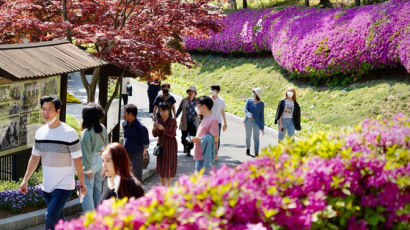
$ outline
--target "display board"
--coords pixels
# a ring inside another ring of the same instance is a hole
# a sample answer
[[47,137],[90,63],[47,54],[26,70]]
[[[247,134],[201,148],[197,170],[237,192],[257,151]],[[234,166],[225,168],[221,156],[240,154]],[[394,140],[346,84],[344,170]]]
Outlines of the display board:
[[36,130],[44,123],[41,114],[40,101],[41,97],[47,95],[60,97],[60,77],[51,77],[34,80],[7,82],[0,77],[0,156],[20,151],[32,147]]
[[107,128],[106,128],[108,133],[112,132],[112,131],[118,123],[119,109],[119,104],[120,104],[118,99],[114,99],[111,104],[108,111],[107,116]]

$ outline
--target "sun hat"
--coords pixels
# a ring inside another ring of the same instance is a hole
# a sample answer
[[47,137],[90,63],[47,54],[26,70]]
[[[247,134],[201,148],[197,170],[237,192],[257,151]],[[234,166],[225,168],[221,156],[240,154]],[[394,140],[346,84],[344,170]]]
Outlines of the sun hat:
[[261,88],[254,88],[253,90],[258,97],[261,98],[262,92],[263,94],[263,89]]
[[195,86],[190,86],[186,91],[188,94],[190,90],[191,92],[191,90],[195,92],[196,93],[197,93],[196,88]]

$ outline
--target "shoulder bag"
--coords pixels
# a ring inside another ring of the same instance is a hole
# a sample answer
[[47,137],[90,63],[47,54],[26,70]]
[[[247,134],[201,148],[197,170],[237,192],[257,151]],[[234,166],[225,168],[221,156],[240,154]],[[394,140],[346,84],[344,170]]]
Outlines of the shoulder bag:
[[162,145],[161,147],[160,143],[156,143],[158,144],[155,146],[153,151],[153,155],[158,157],[162,155]]

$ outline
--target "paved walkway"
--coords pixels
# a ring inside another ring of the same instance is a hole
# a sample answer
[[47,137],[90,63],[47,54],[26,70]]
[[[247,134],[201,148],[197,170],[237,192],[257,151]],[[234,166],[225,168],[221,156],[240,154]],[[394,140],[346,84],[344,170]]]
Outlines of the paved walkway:
[[[239,118],[231,115],[227,117],[228,129],[221,134],[221,144],[219,154],[219,158],[217,167],[219,167],[223,164],[233,167],[243,162],[254,159],[253,157],[246,156],[245,131],[242,118]],[[129,102],[138,106],[139,110],[138,117],[150,131],[151,149],[155,146],[156,141],[153,137],[151,132],[153,124],[148,113],[148,106],[147,87],[145,84],[133,81],[133,95]],[[183,151],[183,147],[180,142],[181,138],[181,134],[180,130],[177,130],[178,152],[178,157],[177,178],[184,174],[192,174],[194,171],[194,165],[195,163],[192,157],[186,157]],[[265,134],[260,136],[260,145],[261,149],[273,144],[277,144],[277,136],[276,132],[270,129]],[[147,189],[153,186],[161,184],[160,183],[159,175],[155,174],[151,178],[144,182]],[[176,98],[178,107],[182,98],[174,95]],[[251,154],[253,154],[253,143],[251,149]]]
[[[245,131],[242,119],[232,115],[227,115],[228,129],[221,134],[221,146],[220,148],[218,166],[225,164],[232,167],[254,158],[245,155],[246,148],[245,145]],[[129,98],[129,102],[137,105],[139,110],[138,117],[148,129],[150,134],[150,147],[149,152],[152,153],[152,150],[156,143],[156,139],[152,135],[151,129],[152,131],[153,124],[148,112],[147,85],[136,81],[132,81],[133,87],[133,96]],[[178,162],[177,177],[183,174],[190,174],[194,172],[194,161],[192,157],[186,157],[182,150],[183,148],[180,142],[181,136],[180,129],[177,132],[178,150]],[[86,92],[83,86],[79,74],[73,74],[69,80],[68,91],[78,97],[82,102],[86,102]],[[277,133],[270,129],[266,129],[265,134],[260,136],[260,145],[261,149],[269,145],[277,143]],[[75,116],[77,119],[81,120],[81,116],[82,104],[67,104],[67,113]],[[152,186],[160,184],[159,178],[156,174],[144,183],[144,184],[148,190]],[[178,106],[182,98],[178,96],[174,95],[177,101],[177,106]],[[155,157],[151,155],[151,167],[156,161]],[[253,147],[251,147],[251,154],[253,154]],[[98,98],[98,90],[95,97]]]
[[[230,115],[227,118],[228,128],[226,132],[222,132],[221,139],[221,144],[217,166],[218,167],[224,164],[233,167],[241,163],[254,159],[253,157],[246,156],[245,135],[244,125],[241,118]],[[155,167],[156,159],[152,154],[152,150],[156,143],[156,139],[152,135],[152,130],[153,124],[148,112],[148,107],[147,86],[144,84],[136,81],[132,81],[133,89],[133,96],[129,98],[129,103],[136,104],[139,110],[138,119],[148,128],[150,135],[150,147],[149,151],[151,158],[150,167]],[[184,148],[180,142],[181,138],[181,134],[180,130],[177,130],[178,152],[178,163],[176,179],[183,174],[192,174],[194,171],[194,167],[195,163],[193,157],[186,157],[182,150]],[[82,101],[86,103],[86,92],[82,85],[79,75],[73,75],[69,80],[69,85],[68,90]],[[260,145],[261,149],[273,144],[277,144],[277,133],[271,129],[267,129],[264,135],[260,135]],[[82,104],[67,104],[67,114],[74,115],[77,119],[81,120]],[[154,175],[144,182],[145,190],[147,191],[153,186],[161,185],[159,177],[156,173]],[[44,229],[44,225],[39,225],[29,229],[32,230],[37,230]],[[177,105],[178,107],[182,98],[174,95],[177,101]],[[81,213],[67,217],[66,219],[77,218]],[[253,154],[253,142],[252,140],[251,154]],[[98,98],[98,93],[95,97]]]

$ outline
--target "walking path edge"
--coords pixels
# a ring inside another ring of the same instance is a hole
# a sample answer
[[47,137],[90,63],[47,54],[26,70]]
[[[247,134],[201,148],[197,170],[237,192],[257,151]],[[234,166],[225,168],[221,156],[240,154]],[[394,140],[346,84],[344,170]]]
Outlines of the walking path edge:
[[[10,217],[2,219],[0,219],[0,230],[14,230],[27,229],[27,228],[42,224],[45,222],[45,215],[46,209],[43,209]],[[64,215],[67,216],[81,212],[82,210],[81,206],[77,198],[67,202],[64,209]],[[145,181],[151,177],[155,172],[155,168],[153,165],[149,165],[148,168],[143,170],[143,181]]]

